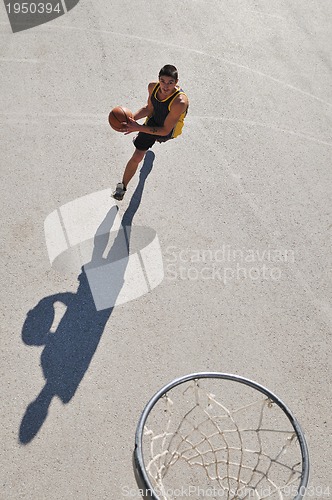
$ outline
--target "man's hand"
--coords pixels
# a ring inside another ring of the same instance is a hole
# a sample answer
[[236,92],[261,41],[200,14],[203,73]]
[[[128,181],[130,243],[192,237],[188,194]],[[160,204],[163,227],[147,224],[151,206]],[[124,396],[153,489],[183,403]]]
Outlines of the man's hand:
[[127,135],[133,132],[137,132],[140,131],[142,126],[135,121],[135,120],[130,117],[128,117],[128,123],[124,122],[122,123],[123,127],[123,131],[125,135]]

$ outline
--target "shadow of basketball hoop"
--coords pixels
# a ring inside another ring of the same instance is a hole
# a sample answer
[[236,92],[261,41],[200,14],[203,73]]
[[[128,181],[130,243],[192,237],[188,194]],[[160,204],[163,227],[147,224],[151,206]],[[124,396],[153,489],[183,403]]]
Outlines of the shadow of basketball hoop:
[[6,10],[13,33],[29,29],[56,19],[72,9],[78,4],[79,0],[49,0],[41,2],[36,0],[36,2],[17,2],[17,0],[4,0]]

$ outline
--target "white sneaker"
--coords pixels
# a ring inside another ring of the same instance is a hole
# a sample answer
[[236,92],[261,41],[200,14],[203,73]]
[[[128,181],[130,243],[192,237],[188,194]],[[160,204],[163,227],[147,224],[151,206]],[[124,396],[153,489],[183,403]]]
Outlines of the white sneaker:
[[113,196],[116,200],[121,201],[123,198],[126,191],[126,189],[123,183],[121,182],[122,183],[118,183],[115,190],[113,194]]

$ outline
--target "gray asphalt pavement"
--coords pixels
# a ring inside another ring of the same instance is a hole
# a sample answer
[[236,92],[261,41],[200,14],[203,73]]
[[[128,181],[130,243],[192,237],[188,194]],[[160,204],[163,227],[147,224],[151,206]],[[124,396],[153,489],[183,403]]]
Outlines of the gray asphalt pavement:
[[[146,403],[158,389],[178,376],[200,371],[234,372],[267,386],[288,404],[304,429],[310,451],[311,468],[308,498],[328,498],[332,495],[331,450],[331,372],[332,289],[331,285],[332,183],[331,163],[332,127],[331,3],[318,1],[186,0],[174,4],[149,0],[81,0],[70,12],[39,26],[13,34],[4,5],[0,5],[2,158],[1,165],[1,312],[1,397],[0,498],[4,500],[107,500],[138,496],[131,464],[136,424]],[[132,151],[132,138],[110,130],[107,120],[109,110],[118,104],[136,110],[146,103],[148,82],[156,79],[163,64],[174,64],[179,70],[180,82],[191,102],[182,137],[154,147],[140,175],[136,174],[118,211],[107,190],[114,188]],[[120,302],[113,308],[96,310],[87,279],[79,270],[97,249],[95,235],[102,246],[108,221],[120,223],[123,217],[137,239],[132,265],[143,259],[147,290],[126,260],[114,299]],[[140,291],[135,298],[120,291],[131,269]],[[163,276],[157,274],[163,261]]]

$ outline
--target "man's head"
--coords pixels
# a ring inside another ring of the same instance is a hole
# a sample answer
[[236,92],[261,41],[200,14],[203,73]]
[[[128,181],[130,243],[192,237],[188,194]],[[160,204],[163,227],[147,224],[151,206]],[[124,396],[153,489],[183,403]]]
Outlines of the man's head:
[[178,72],[176,67],[172,65],[166,65],[160,70],[159,75],[159,80],[161,76],[167,76],[172,78],[177,81],[178,79]]
[[160,85],[162,92],[166,95],[171,94],[174,90],[178,82],[178,72],[175,66],[171,65],[166,65],[160,70],[159,75],[159,79]]

